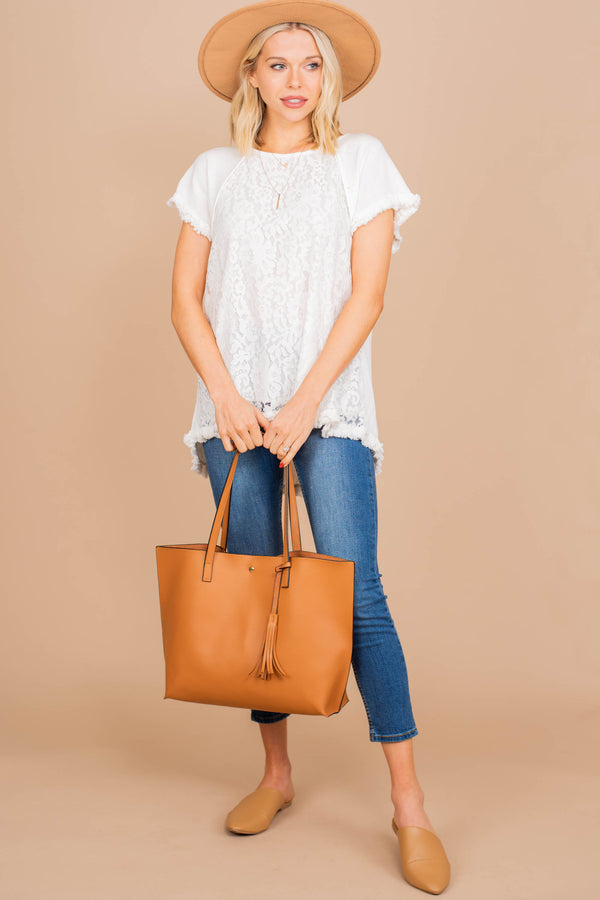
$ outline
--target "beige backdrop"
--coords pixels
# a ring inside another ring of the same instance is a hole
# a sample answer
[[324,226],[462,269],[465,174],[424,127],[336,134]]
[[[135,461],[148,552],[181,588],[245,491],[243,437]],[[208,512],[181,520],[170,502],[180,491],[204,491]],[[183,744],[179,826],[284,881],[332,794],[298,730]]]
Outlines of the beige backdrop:
[[[5,477],[2,654],[4,812],[2,895],[11,898],[269,898],[418,896],[401,878],[383,753],[369,739],[364,709],[353,679],[348,707],[330,719],[293,716],[289,726],[297,799],[266,834],[245,840],[224,833],[223,816],[261,777],[260,739],[246,712],[163,700],[164,676],[154,549],[156,544],[206,539],[214,509],[208,481],[190,471],[189,449],[181,442],[194,410],[195,375],[170,323],[170,280],[179,218],[165,203],[188,165],[202,149],[227,143],[228,105],[208,92],[196,71],[196,51],[206,30],[236,3],[124,1],[10,0],[4,3],[4,307],[2,471]],[[428,812],[454,866],[447,897],[528,900],[590,895],[596,846],[594,811],[598,669],[593,655],[599,575],[598,370],[598,77],[593,41],[599,27],[593,2],[412,3],[352,0],[382,37],[382,63],[374,82],[342,107],[342,129],[377,134],[423,206],[403,228],[404,244],[392,261],[384,311],[374,333],[374,377],[385,463],[378,480],[380,571],[407,658],[416,722],[415,756]]]

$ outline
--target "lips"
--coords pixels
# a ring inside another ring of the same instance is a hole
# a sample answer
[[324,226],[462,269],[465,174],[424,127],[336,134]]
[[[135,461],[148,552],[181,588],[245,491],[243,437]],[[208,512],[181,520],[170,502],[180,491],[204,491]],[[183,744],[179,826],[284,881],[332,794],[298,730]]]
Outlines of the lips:
[[303,106],[307,99],[302,97],[297,98],[289,97],[287,98],[282,98],[283,103],[290,108],[299,108]]

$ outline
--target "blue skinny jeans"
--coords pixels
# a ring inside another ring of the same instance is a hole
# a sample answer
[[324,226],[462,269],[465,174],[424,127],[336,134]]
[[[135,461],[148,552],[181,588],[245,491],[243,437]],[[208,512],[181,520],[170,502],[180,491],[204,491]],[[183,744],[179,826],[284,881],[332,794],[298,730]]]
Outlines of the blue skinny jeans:
[[[323,436],[316,427],[295,455],[294,460],[317,552],[353,560],[355,565],[353,641],[352,666],[368,719],[370,741],[397,742],[409,739],[418,734],[413,715],[404,653],[383,590],[377,559],[377,539],[378,519],[373,453],[356,439]],[[232,488],[227,550],[233,553],[265,555],[282,554],[281,509],[283,493],[283,471],[276,456],[262,445],[240,453]],[[220,498],[235,451],[225,451],[220,437],[214,437],[203,444],[215,504]],[[252,709],[250,718],[257,723],[273,723],[290,714]]]

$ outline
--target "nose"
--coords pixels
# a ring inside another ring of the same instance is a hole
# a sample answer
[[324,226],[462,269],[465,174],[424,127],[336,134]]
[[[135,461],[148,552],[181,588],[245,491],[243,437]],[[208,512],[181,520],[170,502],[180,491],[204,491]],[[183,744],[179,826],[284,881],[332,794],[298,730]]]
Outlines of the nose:
[[294,87],[299,88],[300,86],[300,75],[296,73],[292,70],[290,70],[289,86],[290,88]]

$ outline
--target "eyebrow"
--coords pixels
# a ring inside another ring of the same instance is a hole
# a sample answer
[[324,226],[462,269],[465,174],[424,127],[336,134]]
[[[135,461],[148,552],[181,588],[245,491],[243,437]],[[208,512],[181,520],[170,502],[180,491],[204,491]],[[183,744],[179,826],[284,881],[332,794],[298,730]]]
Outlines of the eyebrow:
[[[272,57],[268,57],[266,61],[277,59],[286,61],[284,57],[276,56],[270,56]],[[309,56],[305,57],[305,60],[314,59],[321,59],[321,55],[311,55],[313,56]]]

